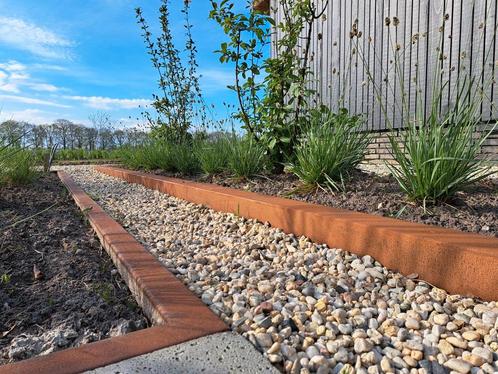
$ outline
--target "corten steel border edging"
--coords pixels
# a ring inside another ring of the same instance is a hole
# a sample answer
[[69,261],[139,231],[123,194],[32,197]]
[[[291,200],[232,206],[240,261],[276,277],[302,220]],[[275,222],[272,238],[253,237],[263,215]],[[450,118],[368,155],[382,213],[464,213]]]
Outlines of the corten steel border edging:
[[57,374],[78,373],[104,366],[133,357],[212,334],[227,331],[228,327],[179,280],[172,274],[152,255],[114,220],[77,185],[68,174],[59,170],[58,175],[79,207],[84,213],[92,227],[137,301],[151,321],[159,326],[149,328],[124,335],[60,351],[11,364],[0,365],[0,374],[15,373]]
[[133,332],[122,336],[111,338],[69,349],[58,351],[45,356],[40,356],[15,363],[7,364],[0,366],[0,374],[24,374],[28,373],[45,374],[70,374],[79,373],[105,366],[130,358],[189,341],[198,338],[198,332],[184,327],[178,328],[162,325]]
[[176,197],[220,211],[268,222],[273,226],[297,235],[304,235],[317,242],[326,243],[330,247],[348,250],[359,255],[370,255],[387,267],[407,275],[417,273],[420,278],[452,293],[475,296],[488,300],[498,300],[498,239],[459,231],[341,209],[334,208],[213,185],[160,176],[113,167],[94,167],[99,172],[169,194]]

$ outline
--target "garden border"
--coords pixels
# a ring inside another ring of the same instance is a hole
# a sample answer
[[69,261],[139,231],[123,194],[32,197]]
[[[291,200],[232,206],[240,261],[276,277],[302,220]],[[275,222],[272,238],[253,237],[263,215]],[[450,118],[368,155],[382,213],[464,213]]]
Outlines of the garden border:
[[58,176],[86,217],[143,311],[156,326],[117,337],[111,338],[77,347],[55,352],[45,356],[40,356],[18,362],[0,366],[0,374],[35,372],[41,374],[52,374],[75,373],[93,369],[174,345],[212,334],[230,330],[227,325],[220,319],[178,279],[172,274],[129,233],[115,221],[75,183],[67,173],[59,171]]
[[486,300],[498,300],[498,239],[460,231],[334,208],[208,184],[161,176],[109,166],[96,166],[95,171],[148,187],[193,203],[204,205],[212,209],[266,222],[287,232],[306,236],[316,242],[325,243],[332,248],[341,248],[359,255],[370,255],[388,268],[406,275],[415,273],[422,279],[449,292],[459,294],[479,297]]

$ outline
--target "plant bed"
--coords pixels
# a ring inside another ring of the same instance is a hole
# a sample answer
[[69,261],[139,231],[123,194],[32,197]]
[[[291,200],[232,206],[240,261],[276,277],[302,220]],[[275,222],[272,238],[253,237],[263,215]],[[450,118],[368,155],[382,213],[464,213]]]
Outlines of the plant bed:
[[66,348],[80,346],[86,343],[124,334],[148,326],[147,320],[89,226],[84,221],[84,217],[69,196],[55,174],[41,176],[32,186],[0,187],[0,305],[2,317],[0,321],[0,364],[16,361]]
[[327,206],[399,219],[409,221],[482,234],[487,236],[498,237],[498,178],[488,178],[480,182],[475,186],[457,194],[456,198],[446,202],[424,208],[419,204],[408,201],[394,178],[390,175],[380,175],[373,173],[359,170],[355,170],[351,179],[346,182],[346,191],[334,191],[318,188],[311,192],[303,192],[301,183],[293,174],[282,174],[256,177],[246,180],[237,179],[224,175],[219,175],[206,177],[201,175],[189,176],[165,172],[160,170],[153,170],[154,174],[213,184],[274,196],[278,196]]

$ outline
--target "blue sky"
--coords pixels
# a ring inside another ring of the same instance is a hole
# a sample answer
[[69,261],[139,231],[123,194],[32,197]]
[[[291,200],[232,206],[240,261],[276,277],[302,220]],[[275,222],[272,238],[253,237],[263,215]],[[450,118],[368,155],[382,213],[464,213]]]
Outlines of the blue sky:
[[[104,111],[110,114],[114,120],[121,121],[128,126],[133,126],[140,114],[139,106],[147,105],[157,85],[157,76],[151,65],[135,19],[135,7],[141,6],[153,30],[157,30],[159,0],[0,0],[0,120],[12,119],[40,124],[63,118],[79,123],[88,123],[88,115],[98,111]],[[199,70],[203,77],[201,81],[206,101],[215,104],[219,116],[225,115],[222,101],[234,102],[233,94],[225,87],[233,82],[233,70],[228,66],[220,64],[214,51],[225,37],[215,22],[207,19],[211,4],[208,0],[194,0],[192,4],[193,33],[199,49]],[[175,35],[182,40],[183,31],[182,16],[179,10],[183,1],[172,0],[172,20]]]

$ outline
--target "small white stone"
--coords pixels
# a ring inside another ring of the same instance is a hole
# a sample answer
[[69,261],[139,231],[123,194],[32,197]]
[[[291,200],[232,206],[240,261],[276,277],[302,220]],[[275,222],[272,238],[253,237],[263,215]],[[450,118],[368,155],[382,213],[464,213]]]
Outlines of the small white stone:
[[470,372],[472,367],[472,365],[463,360],[457,359],[450,359],[443,365],[450,369],[456,371],[459,373],[465,374]]

